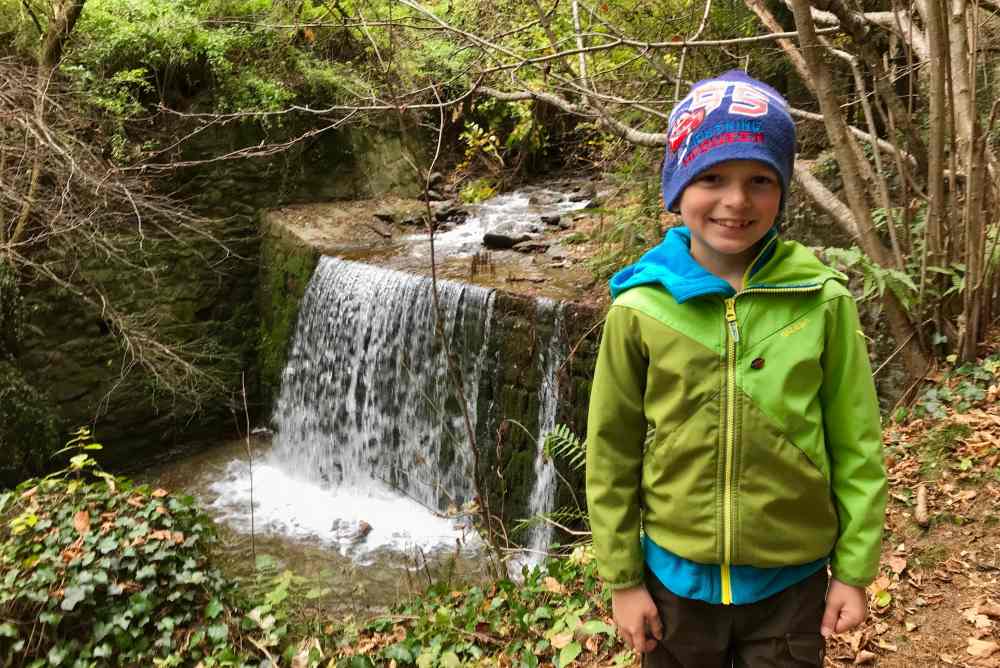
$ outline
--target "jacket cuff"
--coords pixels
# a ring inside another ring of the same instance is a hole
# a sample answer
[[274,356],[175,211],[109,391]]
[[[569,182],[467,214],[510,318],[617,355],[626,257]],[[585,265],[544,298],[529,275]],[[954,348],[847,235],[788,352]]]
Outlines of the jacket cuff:
[[635,579],[624,580],[615,582],[607,582],[608,588],[614,591],[635,587],[644,584],[644,580],[641,576]]
[[831,572],[832,578],[837,580],[845,584],[857,587],[864,588],[866,587],[874,581],[874,577],[864,578],[857,578],[841,572],[837,568],[831,567]]

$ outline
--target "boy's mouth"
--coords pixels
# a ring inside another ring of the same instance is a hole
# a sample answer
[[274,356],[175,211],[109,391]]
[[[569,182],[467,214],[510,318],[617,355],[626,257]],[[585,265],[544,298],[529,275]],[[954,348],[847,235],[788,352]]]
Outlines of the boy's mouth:
[[752,220],[734,219],[726,219],[710,218],[710,221],[715,224],[731,229],[742,229],[750,226],[753,222]]

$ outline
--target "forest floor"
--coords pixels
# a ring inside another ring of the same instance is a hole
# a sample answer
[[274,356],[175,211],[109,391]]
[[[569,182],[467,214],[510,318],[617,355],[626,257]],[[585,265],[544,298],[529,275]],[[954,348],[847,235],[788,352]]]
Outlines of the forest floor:
[[[952,666],[1000,666],[1000,467],[1000,389],[993,383],[976,406],[960,414],[947,409],[945,418],[914,420],[885,429],[885,439],[890,486],[881,575],[870,588],[872,614],[861,629],[835,637],[828,645],[828,666],[871,665],[889,668]],[[938,377],[941,386],[960,392],[962,382]],[[995,351],[1000,333],[995,334],[991,349]],[[926,496],[926,518],[921,503],[920,496]]]

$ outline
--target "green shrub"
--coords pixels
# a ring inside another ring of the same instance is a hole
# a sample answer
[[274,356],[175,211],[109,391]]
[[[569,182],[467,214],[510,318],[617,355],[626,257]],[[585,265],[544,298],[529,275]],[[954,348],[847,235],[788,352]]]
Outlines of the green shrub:
[[[0,497],[0,664],[6,666],[72,666],[179,665],[203,661],[205,665],[243,665],[227,646],[230,634],[229,615],[224,602],[229,591],[221,575],[208,564],[208,550],[216,540],[211,523],[194,506],[191,498],[177,498],[164,491],[133,486],[123,479],[93,470],[94,460],[85,451],[72,457],[68,468],[54,476],[26,481]],[[98,448],[83,429],[71,443],[73,450]]]

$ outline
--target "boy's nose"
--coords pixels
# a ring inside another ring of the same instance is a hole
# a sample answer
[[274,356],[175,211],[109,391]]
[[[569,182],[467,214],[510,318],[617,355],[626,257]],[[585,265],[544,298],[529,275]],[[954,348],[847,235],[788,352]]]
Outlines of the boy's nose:
[[750,202],[750,198],[748,190],[743,186],[739,184],[732,184],[726,190],[723,197],[724,204],[736,208],[744,208],[748,206]]

